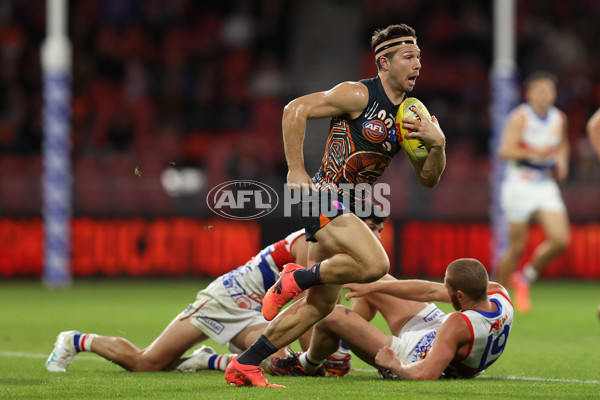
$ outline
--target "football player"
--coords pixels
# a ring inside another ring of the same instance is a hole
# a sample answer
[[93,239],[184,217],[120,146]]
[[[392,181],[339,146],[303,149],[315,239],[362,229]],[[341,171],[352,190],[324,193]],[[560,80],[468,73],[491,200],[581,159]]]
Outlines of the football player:
[[[486,270],[480,262],[474,259],[458,259],[448,265],[443,283],[418,280],[397,280],[388,275],[379,281],[368,284],[349,284],[344,286],[352,291],[345,296],[353,299],[352,309],[339,305],[324,319],[315,325],[309,350],[299,355],[285,359],[272,359],[269,372],[279,375],[322,375],[322,363],[337,347],[342,339],[358,357],[379,369],[380,377],[413,380],[434,380],[440,378],[469,378],[476,377],[498,359],[504,350],[512,326],[514,310],[507,292],[504,287],[494,282],[489,282]],[[392,335],[386,334],[368,322],[377,311],[381,312],[387,323]],[[432,301],[451,303],[457,311],[445,315]]]

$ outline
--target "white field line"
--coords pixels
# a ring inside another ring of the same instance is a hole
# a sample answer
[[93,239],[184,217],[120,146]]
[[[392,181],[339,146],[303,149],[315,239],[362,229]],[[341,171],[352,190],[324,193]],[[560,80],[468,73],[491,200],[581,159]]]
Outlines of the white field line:
[[[600,380],[591,380],[569,379],[544,378],[536,377],[514,376],[492,376],[484,375],[477,378],[478,379],[487,379],[510,380],[535,381],[544,382],[574,383],[593,384],[600,384]],[[373,373],[378,371],[374,369],[354,369],[353,367],[352,372]]]
[[[24,358],[43,359],[47,359],[50,354],[50,352],[47,354],[17,352],[7,351],[2,351],[0,354],[1,357],[13,357]],[[91,360],[96,360],[107,361],[99,356],[85,355],[79,355],[76,359]]]
[[[593,384],[600,384],[600,380],[590,380],[568,379],[545,378],[517,376],[489,376],[485,375],[478,378],[479,379],[488,379],[511,380],[533,381],[544,382],[572,383]],[[0,354],[1,357],[14,357],[23,358],[46,359],[50,353],[46,354],[3,351]],[[101,361],[106,361],[102,357],[89,355],[80,355],[76,358],[79,359]],[[378,371],[375,369],[359,369],[353,368],[351,372],[366,373],[374,373]]]

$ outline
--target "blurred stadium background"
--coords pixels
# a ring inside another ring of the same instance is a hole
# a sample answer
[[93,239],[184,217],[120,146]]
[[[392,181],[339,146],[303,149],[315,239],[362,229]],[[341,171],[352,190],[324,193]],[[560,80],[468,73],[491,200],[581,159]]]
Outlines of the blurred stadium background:
[[[67,26],[72,48],[71,160],[73,173],[71,266],[74,276],[216,276],[242,263],[267,244],[302,226],[298,220],[283,219],[281,208],[263,218],[245,222],[220,219],[209,210],[204,199],[211,187],[232,179],[259,180],[282,192],[286,174],[280,126],[282,109],[293,98],[312,91],[325,90],[342,81],[363,79],[377,74],[368,40],[375,29],[394,23],[406,23],[416,28],[423,53],[423,68],[414,93],[440,121],[447,136],[448,165],[440,185],[432,190],[419,187],[405,155],[397,155],[382,178],[391,185],[392,214],[383,236],[396,277],[441,277],[447,263],[457,257],[471,256],[490,264],[490,183],[491,161],[490,75],[493,49],[492,2],[478,0],[411,2],[387,0],[243,0],[220,2],[184,0],[70,0]],[[516,2],[516,53],[519,78],[541,68],[559,75],[558,106],[568,114],[572,164],[568,180],[562,187],[574,230],[570,249],[544,273],[547,278],[600,279],[600,164],[585,135],[585,121],[600,105],[600,2],[593,0],[532,0]],[[40,52],[46,33],[46,2],[42,0],[0,1],[0,277],[41,277],[44,264],[42,178],[43,85]],[[307,172],[317,172],[329,121],[314,121],[309,125],[305,147]],[[532,244],[541,241],[541,231],[533,230]]]

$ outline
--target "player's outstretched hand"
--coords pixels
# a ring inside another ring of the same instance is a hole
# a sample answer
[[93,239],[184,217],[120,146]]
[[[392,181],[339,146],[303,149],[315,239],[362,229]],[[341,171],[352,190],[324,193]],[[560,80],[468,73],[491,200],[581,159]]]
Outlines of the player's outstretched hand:
[[346,290],[347,289],[351,291],[345,295],[346,300],[350,300],[352,298],[357,297],[361,297],[371,292],[371,288],[370,284],[366,284],[348,283],[350,284],[346,284],[343,286]]
[[438,147],[444,147],[446,142],[445,136],[436,117],[432,116],[431,120],[421,111],[416,106],[411,109],[419,116],[420,120],[404,119],[402,121],[405,128],[411,130],[405,136],[412,139],[421,139],[425,144],[427,148]]
[[288,170],[287,181],[288,189],[293,192],[300,190],[301,195],[308,195],[312,191],[318,191],[314,184],[312,180],[305,170]]

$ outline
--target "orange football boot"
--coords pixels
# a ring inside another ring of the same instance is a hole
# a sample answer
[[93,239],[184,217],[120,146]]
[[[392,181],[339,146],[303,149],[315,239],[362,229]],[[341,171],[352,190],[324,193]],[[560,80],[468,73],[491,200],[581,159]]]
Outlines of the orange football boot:
[[293,276],[293,272],[305,268],[297,264],[289,263],[284,266],[281,272],[278,280],[267,292],[262,302],[263,304],[262,313],[266,320],[271,321],[277,316],[283,306],[303,291],[296,282]]
[[262,367],[258,366],[240,364],[234,357],[227,367],[225,373],[225,378],[228,384],[239,386],[265,387],[282,388],[286,387],[282,385],[270,384],[265,377]]
[[530,290],[530,284],[524,280],[521,272],[516,272],[510,275],[510,282],[512,287],[514,291],[515,299],[515,308],[520,312],[524,314],[528,313],[531,309]]

